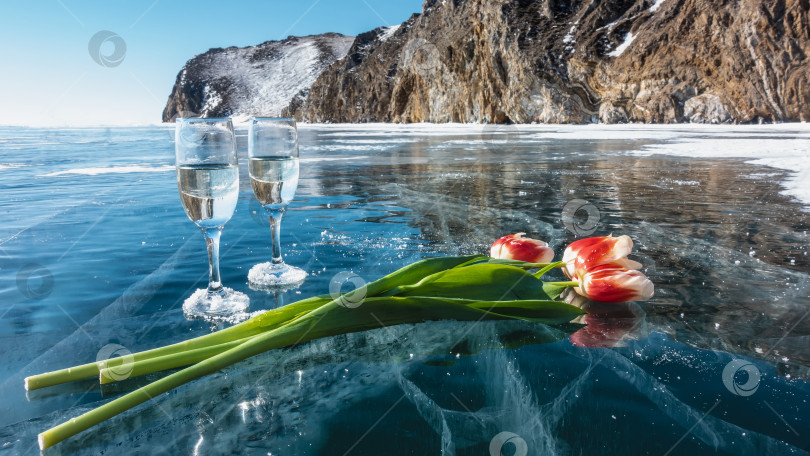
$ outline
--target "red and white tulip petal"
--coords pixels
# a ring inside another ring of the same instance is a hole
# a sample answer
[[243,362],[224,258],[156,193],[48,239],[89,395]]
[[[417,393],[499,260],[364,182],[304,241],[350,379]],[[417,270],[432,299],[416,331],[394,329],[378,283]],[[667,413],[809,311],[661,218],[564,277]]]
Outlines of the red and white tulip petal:
[[577,292],[594,301],[607,302],[622,302],[644,300],[650,299],[654,294],[654,285],[642,272],[609,265],[604,265],[593,268],[583,275],[580,285],[577,289]]
[[534,263],[548,263],[552,261],[554,256],[554,252],[546,242],[539,240],[523,237],[525,233],[516,233],[518,234],[504,236],[497,240],[493,244],[490,250],[490,254],[491,258],[517,260]]
[[569,278],[575,279],[584,275],[588,270],[601,265],[612,264],[630,269],[638,269],[642,266],[634,261],[627,259],[633,248],[633,241],[629,236],[624,235],[617,237],[609,236],[586,238],[571,243],[566,249],[562,257],[565,263],[564,272]]

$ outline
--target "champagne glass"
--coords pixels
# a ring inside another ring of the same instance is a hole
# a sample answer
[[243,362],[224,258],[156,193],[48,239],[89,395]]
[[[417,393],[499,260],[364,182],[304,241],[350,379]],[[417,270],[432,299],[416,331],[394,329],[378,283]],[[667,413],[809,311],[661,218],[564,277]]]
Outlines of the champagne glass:
[[299,160],[298,137],[295,120],[288,118],[273,118],[251,117],[249,123],[248,145],[249,163],[249,173],[254,194],[267,212],[270,218],[272,242],[272,261],[255,265],[248,273],[249,283],[261,287],[276,287],[294,284],[299,284],[305,280],[307,273],[302,269],[285,264],[282,258],[280,240],[280,225],[283,214],[294,196],[297,188],[299,175]]
[[187,215],[201,230],[205,239],[209,261],[209,284],[207,289],[198,289],[183,304],[184,314],[188,317],[225,316],[244,311],[249,307],[249,298],[243,293],[222,286],[219,265],[219,244],[222,230],[233,214],[237,203],[239,188],[238,166],[235,137],[231,120],[226,118],[178,118],[176,122],[175,137],[176,169],[180,199]]

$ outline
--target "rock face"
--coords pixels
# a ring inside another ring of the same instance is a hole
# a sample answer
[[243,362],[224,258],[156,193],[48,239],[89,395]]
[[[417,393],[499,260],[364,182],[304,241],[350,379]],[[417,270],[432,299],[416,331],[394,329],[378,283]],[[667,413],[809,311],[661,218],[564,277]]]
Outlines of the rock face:
[[311,122],[545,122],[552,123],[627,122],[707,122],[810,121],[810,0],[427,0],[421,13],[399,26],[377,29],[357,37],[347,55],[324,70],[310,88],[298,94],[284,113]]
[[323,70],[337,60],[345,56],[355,38],[333,33],[320,35],[303,37],[290,37],[281,41],[270,41],[254,46],[242,48],[212,49],[191,59],[178,74],[175,84],[162,116],[164,122],[171,121],[178,115],[187,116],[217,117],[228,116],[236,117],[253,115],[278,116],[296,94],[309,87]]

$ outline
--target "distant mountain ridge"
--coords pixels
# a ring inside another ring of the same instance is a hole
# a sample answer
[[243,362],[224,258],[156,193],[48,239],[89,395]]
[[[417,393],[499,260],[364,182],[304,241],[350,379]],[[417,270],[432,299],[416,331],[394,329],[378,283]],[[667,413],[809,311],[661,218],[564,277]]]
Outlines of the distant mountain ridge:
[[[329,67],[315,67],[293,95],[286,91],[271,101],[262,87],[244,91],[249,103],[236,104],[224,100],[207,112],[218,115],[275,110],[287,101],[280,113],[313,122],[444,122],[541,123],[695,122],[704,123],[810,121],[810,0],[426,0],[422,11],[399,26],[376,29],[358,36]],[[198,75],[198,84],[212,84],[215,93],[226,92],[225,80]],[[164,115],[166,119],[181,84],[180,75]],[[230,69],[233,79],[245,70],[235,63]]]

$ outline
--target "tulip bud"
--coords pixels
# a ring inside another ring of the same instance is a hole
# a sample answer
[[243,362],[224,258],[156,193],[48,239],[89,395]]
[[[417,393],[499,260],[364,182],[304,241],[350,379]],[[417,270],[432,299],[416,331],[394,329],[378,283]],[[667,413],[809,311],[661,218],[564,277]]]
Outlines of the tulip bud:
[[641,269],[642,264],[628,259],[627,255],[631,253],[633,246],[633,241],[629,236],[623,235],[618,237],[606,236],[581,239],[570,244],[564,251],[563,258],[565,264],[563,271],[570,279],[577,280],[594,267],[602,265],[610,265],[633,270]]
[[589,269],[581,278],[580,286],[574,289],[578,293],[594,301],[614,303],[650,299],[654,293],[654,285],[642,272],[614,265],[606,264]]
[[523,237],[524,233],[516,233],[518,234],[504,236],[497,240],[493,244],[490,251],[490,257],[498,259],[505,259],[518,260],[533,263],[548,263],[552,261],[554,256],[554,251],[543,241]]

